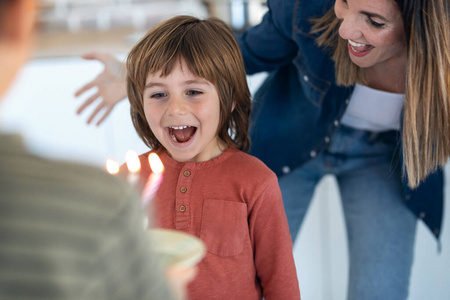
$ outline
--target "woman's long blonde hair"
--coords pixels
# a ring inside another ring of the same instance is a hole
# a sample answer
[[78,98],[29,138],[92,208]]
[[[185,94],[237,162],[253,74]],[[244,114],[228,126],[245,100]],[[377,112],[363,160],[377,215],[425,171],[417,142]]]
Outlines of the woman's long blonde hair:
[[[408,57],[406,69],[405,98],[402,139],[403,145],[402,151],[404,159],[403,173],[407,178],[409,187],[415,188],[432,172],[436,171],[438,167],[444,166],[450,154],[450,10],[450,0],[395,0],[402,15],[407,41],[407,49]],[[330,47],[334,49],[333,59],[336,65],[336,81],[338,85],[350,86],[356,83],[365,84],[366,80],[362,69],[353,64],[348,54],[347,41],[342,39],[338,33],[340,21],[335,15],[333,7],[321,18],[312,20],[313,24],[312,33],[320,33],[316,41],[319,46]]]

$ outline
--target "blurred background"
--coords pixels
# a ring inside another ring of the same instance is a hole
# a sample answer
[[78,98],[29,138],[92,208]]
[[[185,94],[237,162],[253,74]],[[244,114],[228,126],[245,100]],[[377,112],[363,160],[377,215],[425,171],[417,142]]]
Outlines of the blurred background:
[[[6,131],[22,133],[30,150],[41,156],[85,163],[103,168],[108,157],[124,163],[126,150],[132,149],[139,153],[149,151],[136,135],[129,116],[129,105],[127,101],[120,102],[101,126],[86,125],[86,120],[93,109],[88,109],[80,116],[75,114],[76,109],[88,98],[88,93],[77,99],[74,95],[75,91],[102,71],[101,63],[81,59],[80,55],[92,51],[104,51],[112,53],[122,61],[135,42],[151,27],[161,21],[177,14],[186,14],[198,17],[216,16],[223,19],[237,32],[258,23],[267,9],[265,1],[261,0],[105,0],[41,0],[35,53],[4,100],[0,118],[1,125]],[[294,247],[294,252],[302,296],[306,300],[346,300],[348,257],[346,237],[339,195],[334,177],[328,176],[323,179],[317,188],[314,198]],[[446,221],[450,213],[450,207],[446,205],[440,251],[437,243],[421,222],[418,227],[409,300],[430,299],[435,300],[450,299],[450,223]],[[262,73],[247,77],[250,88],[253,93],[266,75]],[[450,196],[449,184],[446,188],[446,204]]]

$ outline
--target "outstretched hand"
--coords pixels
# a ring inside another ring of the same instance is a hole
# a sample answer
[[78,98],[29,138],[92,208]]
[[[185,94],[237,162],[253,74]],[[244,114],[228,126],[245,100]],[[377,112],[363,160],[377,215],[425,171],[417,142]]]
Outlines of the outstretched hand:
[[126,98],[126,84],[125,80],[126,72],[123,64],[116,58],[112,55],[107,53],[102,53],[92,52],[82,56],[82,58],[89,60],[96,60],[101,62],[104,66],[103,71],[93,80],[89,82],[75,92],[75,96],[79,97],[87,91],[93,88],[97,88],[97,91],[84,102],[77,110],[77,114],[81,114],[86,108],[96,102],[98,102],[97,106],[91,114],[86,123],[90,124],[96,116],[103,112],[103,114],[97,122],[96,125],[100,125],[108,116],[116,104],[120,101]]

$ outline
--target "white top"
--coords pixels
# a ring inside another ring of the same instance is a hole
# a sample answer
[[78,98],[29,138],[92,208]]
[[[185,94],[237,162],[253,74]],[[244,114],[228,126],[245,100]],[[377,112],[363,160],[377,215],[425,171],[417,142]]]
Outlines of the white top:
[[346,111],[341,121],[342,124],[358,129],[367,130],[375,132],[379,132],[389,130],[400,130],[401,114],[404,103],[405,95],[377,90],[362,85],[356,84]]

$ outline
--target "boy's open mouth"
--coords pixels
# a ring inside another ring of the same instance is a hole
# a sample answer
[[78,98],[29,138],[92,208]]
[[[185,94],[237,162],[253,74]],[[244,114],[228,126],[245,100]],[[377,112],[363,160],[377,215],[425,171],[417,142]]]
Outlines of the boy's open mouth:
[[197,129],[197,128],[193,126],[189,126],[183,125],[185,126],[174,126],[168,127],[169,134],[174,141],[180,143],[184,143],[190,140],[194,135]]

